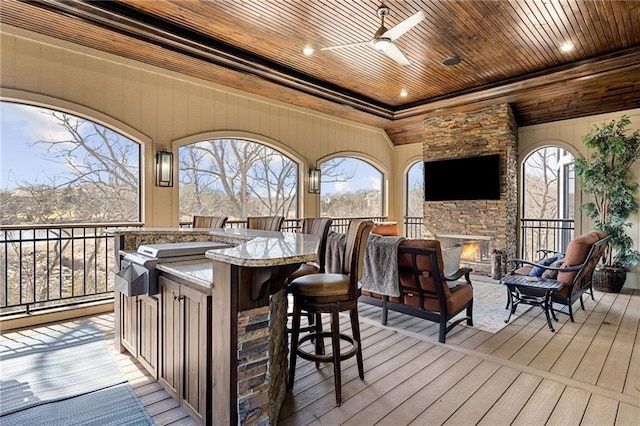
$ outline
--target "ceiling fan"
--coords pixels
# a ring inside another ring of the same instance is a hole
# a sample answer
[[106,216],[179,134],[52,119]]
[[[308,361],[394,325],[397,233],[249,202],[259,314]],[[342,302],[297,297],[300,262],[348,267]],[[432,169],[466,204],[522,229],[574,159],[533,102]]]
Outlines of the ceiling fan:
[[410,65],[409,61],[394,43],[395,40],[419,23],[425,18],[424,12],[420,11],[391,28],[387,29],[384,24],[385,17],[389,15],[389,8],[383,5],[378,8],[377,14],[381,19],[381,25],[374,35],[372,39],[367,41],[338,45],[321,48],[320,50],[324,51],[356,46],[363,45],[369,45],[375,49],[382,52],[399,64],[405,66]]

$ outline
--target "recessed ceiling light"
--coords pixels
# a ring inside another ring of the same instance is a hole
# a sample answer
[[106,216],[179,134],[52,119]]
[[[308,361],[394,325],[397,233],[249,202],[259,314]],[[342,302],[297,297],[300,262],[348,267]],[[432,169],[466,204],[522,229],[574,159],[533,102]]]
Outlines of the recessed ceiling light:
[[402,97],[406,97],[408,94],[408,93],[406,89],[402,89],[400,92],[400,96]]
[[573,50],[575,46],[573,42],[568,41],[563,43],[560,46],[560,50],[563,52],[569,52]]
[[302,53],[307,56],[311,56],[315,51],[315,49],[309,45],[303,46]]
[[462,62],[462,58],[458,55],[454,55],[454,56],[449,57],[442,60],[442,64],[446,66],[453,66],[458,64]]

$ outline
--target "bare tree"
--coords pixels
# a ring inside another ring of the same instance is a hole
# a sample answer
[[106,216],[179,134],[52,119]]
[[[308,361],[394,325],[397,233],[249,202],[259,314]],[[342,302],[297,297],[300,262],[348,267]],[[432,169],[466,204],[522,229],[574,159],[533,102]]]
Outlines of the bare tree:
[[[323,191],[321,205],[321,211],[323,215],[335,217],[370,217],[379,216],[382,211],[382,193],[381,189],[362,189],[336,194],[331,194],[330,191]],[[354,159],[347,157],[337,157],[322,163],[322,184],[341,183],[347,183],[355,177],[358,170],[358,162],[363,161]]]
[[17,192],[25,200],[24,209],[8,211],[3,209],[2,223],[26,223],[19,216],[26,218],[28,223],[55,223],[129,221],[139,221],[139,145],[125,137],[105,127],[86,119],[69,114],[50,110],[42,113],[49,116],[65,131],[62,138],[37,140],[30,143],[31,147],[44,147],[43,158],[57,165],[61,172],[48,174],[44,182],[20,181],[14,194],[1,193],[3,204],[6,197],[13,195]]
[[548,219],[557,218],[558,190],[558,170],[555,166],[559,161],[559,148],[543,148],[532,153],[526,161],[525,166],[525,182],[524,217],[531,218],[546,218]]
[[351,169],[347,167],[346,157],[337,157],[322,163],[322,169],[321,180],[323,184],[338,183],[340,182],[345,183],[354,177],[357,170],[357,166]]
[[292,212],[296,216],[297,196],[297,164],[282,154],[268,147],[255,142],[240,140],[216,139],[196,143],[180,148],[180,196],[181,214],[187,217],[194,214],[223,214],[236,218],[245,218],[250,215],[263,214],[280,214],[287,216]]
[[[40,224],[139,221],[139,145],[112,130],[91,121],[69,114],[50,110],[41,112],[48,116],[63,130],[62,137],[36,140],[29,143],[30,148],[44,148],[42,158],[56,164],[43,181],[18,181],[15,189],[0,192],[0,200],[3,204],[1,220],[3,224]],[[73,229],[65,227],[53,229],[25,231],[34,234],[31,241],[22,239],[22,235],[7,245],[3,258],[12,260],[3,265],[7,278],[7,298],[2,304],[39,303],[52,299],[88,294],[97,289],[99,280],[105,283],[109,281],[107,268],[99,267],[95,261],[98,256],[104,258],[106,249],[100,239],[95,239],[93,245],[73,246]],[[45,232],[47,237],[35,238],[35,234]]]

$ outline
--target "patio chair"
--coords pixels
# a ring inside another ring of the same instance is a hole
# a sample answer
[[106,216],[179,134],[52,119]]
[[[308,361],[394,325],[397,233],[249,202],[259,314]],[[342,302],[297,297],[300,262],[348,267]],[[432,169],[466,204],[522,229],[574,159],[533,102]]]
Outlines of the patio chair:
[[[550,264],[543,261],[533,262],[521,259],[508,259],[506,264],[514,264],[508,274],[515,275],[530,275],[533,268],[539,268],[543,271],[542,278],[556,280],[562,283],[563,287],[552,294],[551,301],[568,307],[568,312],[556,311],[569,315],[571,322],[574,322],[572,306],[578,298],[584,311],[583,293],[589,293],[594,300],[592,285],[592,274],[604,253],[610,238],[601,232],[593,231],[584,234],[571,240],[563,257]],[[530,291],[536,297],[535,291],[523,288],[518,290],[525,294]],[[541,250],[547,255],[558,253],[551,250]]]

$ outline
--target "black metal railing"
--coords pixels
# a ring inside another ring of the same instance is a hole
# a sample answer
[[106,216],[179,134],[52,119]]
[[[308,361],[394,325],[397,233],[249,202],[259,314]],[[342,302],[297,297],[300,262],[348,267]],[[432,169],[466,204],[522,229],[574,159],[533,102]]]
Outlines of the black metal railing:
[[[142,223],[105,223],[99,224],[14,225],[0,225],[0,317],[11,314],[26,313],[54,307],[72,305],[89,301],[105,300],[113,298],[114,274],[114,245],[113,236],[104,232],[105,228],[126,227],[141,227]],[[345,233],[352,218],[334,218],[332,230]],[[292,218],[284,221],[282,230],[293,232],[301,228],[302,219]],[[225,227],[238,228],[246,228],[246,220],[229,220]],[[384,222],[385,216],[360,218]],[[190,227],[192,222],[181,222],[180,227]]]
[[547,249],[564,252],[569,242],[574,236],[574,219],[536,219],[526,218],[520,220],[520,258],[530,260],[535,260],[541,255],[537,252],[542,249]]
[[103,232],[107,227],[141,226],[141,223],[110,223],[106,224],[9,225],[0,225],[0,316],[9,314],[29,312],[64,305],[70,305],[91,300],[108,299],[112,297],[113,287],[113,237]]
[[423,239],[423,224],[424,218],[422,217],[405,216],[404,219],[405,233],[405,237],[409,239]]
[[[110,227],[139,227],[143,223],[111,223],[107,224],[70,224],[22,226],[14,225],[0,225],[0,316],[15,313],[27,312],[64,305],[70,305],[92,300],[108,299],[112,297],[114,261],[113,250],[113,237],[105,233],[104,229]],[[528,219],[521,219],[520,257],[527,259],[537,258],[539,249],[565,250],[574,233],[574,221],[570,219]],[[423,228],[423,217],[404,217],[405,234],[406,238],[422,238]],[[297,231],[301,228],[302,218],[285,219],[282,227],[283,231]],[[332,230],[345,233],[352,218],[334,218]],[[229,220],[225,226],[233,228],[246,228],[246,220]],[[358,218],[385,222],[386,216]],[[181,222],[181,226],[190,227],[192,222]]]

